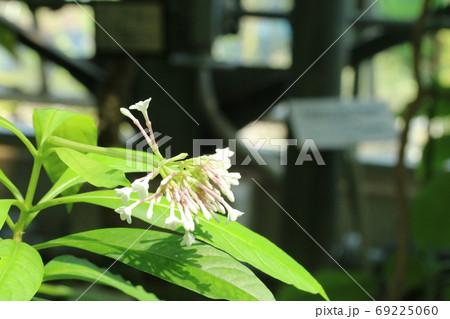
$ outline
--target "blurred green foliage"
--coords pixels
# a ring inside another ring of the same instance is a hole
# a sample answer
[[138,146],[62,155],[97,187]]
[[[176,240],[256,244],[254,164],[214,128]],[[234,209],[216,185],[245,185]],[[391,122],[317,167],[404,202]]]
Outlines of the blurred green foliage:
[[[340,269],[324,269],[314,274],[315,278],[320,282],[332,301],[369,301],[372,299],[355,283],[354,283],[350,277]],[[292,286],[288,285],[283,285],[275,296],[278,301],[321,301],[320,296],[304,293]],[[352,272],[351,275],[361,286],[372,294],[377,290],[377,283],[376,278],[368,274],[357,272]]]

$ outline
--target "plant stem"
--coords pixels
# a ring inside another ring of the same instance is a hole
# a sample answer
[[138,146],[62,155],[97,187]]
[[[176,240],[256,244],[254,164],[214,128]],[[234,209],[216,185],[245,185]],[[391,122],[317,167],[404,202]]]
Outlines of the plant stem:
[[15,224],[14,229],[13,239],[17,241],[22,241],[22,237],[25,229],[27,225],[27,221],[32,209],[32,204],[37,186],[42,166],[42,160],[39,155],[35,157],[28,187],[27,192],[24,203],[25,207],[21,210],[18,222]]
[[25,200],[25,205],[28,210],[31,208],[35,193],[37,186],[38,181],[42,166],[42,160],[40,157],[36,157],[34,161],[31,175],[26,195]]
[[13,195],[18,201],[22,202],[24,201],[23,197],[21,193],[17,188],[3,172],[0,168],[0,181]]
[[15,225],[14,223],[8,214],[6,217],[6,222],[12,231],[13,229],[14,231]]
[[160,158],[164,158],[161,154],[159,150],[159,148],[155,140],[154,133],[152,127],[151,121],[148,118],[148,116],[145,116],[146,120],[146,125],[149,131],[151,143],[151,145],[150,145],[154,153]]
[[386,300],[400,300],[403,293],[405,277],[408,266],[410,243],[410,221],[406,174],[405,163],[404,165],[406,145],[408,141],[409,132],[411,121],[419,110],[422,102],[427,92],[424,88],[420,66],[421,58],[422,38],[426,29],[426,24],[431,2],[431,0],[425,0],[421,15],[417,22],[413,40],[414,65],[414,73],[418,88],[417,96],[414,102],[409,105],[406,111],[405,124],[401,134],[396,169],[397,199],[398,197],[398,214],[397,251],[396,262],[393,277],[387,291]]

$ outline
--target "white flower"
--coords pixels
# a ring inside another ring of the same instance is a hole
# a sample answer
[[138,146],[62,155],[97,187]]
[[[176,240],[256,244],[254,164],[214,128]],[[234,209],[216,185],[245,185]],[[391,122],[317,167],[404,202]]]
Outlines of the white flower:
[[188,231],[184,234],[183,239],[181,242],[181,246],[188,246],[188,247],[195,243],[196,243],[196,241],[194,235],[190,232]]
[[131,191],[132,193],[132,188],[128,187],[125,187],[121,188],[117,188],[115,189],[116,193],[116,197],[117,197],[121,198],[124,204],[127,204],[130,199]]
[[177,217],[173,216],[169,216],[165,221],[165,226],[173,230],[174,230],[178,227],[181,222]]
[[132,191],[138,193],[139,198],[146,198],[148,195],[148,191],[149,187],[148,180],[144,179],[145,180],[135,180],[132,184]]
[[227,223],[230,221],[236,221],[238,217],[242,216],[244,213],[236,209],[234,209],[230,207],[230,208],[227,209],[228,214]]
[[239,185],[239,180],[241,177],[240,173],[232,173],[228,172],[228,173],[222,175],[223,179],[231,185]]
[[131,221],[132,209],[136,206],[132,205],[130,206],[123,206],[116,209],[115,212],[116,212],[121,215],[120,216],[121,220],[127,220],[128,223],[131,224]]
[[174,230],[176,229],[181,222],[181,220],[175,216],[175,206],[172,204],[170,207],[170,215],[165,221],[165,226],[166,226]]
[[129,107],[130,110],[138,110],[144,114],[147,114],[148,107],[151,100],[151,98],[148,99],[144,101],[140,101],[134,104]]
[[233,150],[232,152],[228,147],[224,149],[216,149],[216,153],[212,155],[209,156],[209,158],[217,161],[220,162],[223,169],[227,170],[231,167],[231,163],[230,159],[234,154]]

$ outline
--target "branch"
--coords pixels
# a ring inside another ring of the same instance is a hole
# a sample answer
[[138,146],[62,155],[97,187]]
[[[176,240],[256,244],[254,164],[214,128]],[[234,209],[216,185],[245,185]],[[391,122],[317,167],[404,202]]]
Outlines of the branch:
[[426,28],[426,24],[431,2],[431,0],[425,0],[422,12],[417,22],[414,32],[412,42],[414,58],[414,64],[413,69],[418,88],[416,99],[407,107],[404,126],[400,139],[400,143],[398,153],[398,159],[396,167],[396,179],[398,207],[398,222],[397,245],[398,245],[396,263],[391,284],[387,293],[387,300],[398,300],[402,297],[406,271],[408,266],[410,237],[410,219],[407,188],[406,171],[404,162],[406,146],[408,139],[411,121],[418,111],[427,92],[423,84],[420,66],[421,59],[422,39]]

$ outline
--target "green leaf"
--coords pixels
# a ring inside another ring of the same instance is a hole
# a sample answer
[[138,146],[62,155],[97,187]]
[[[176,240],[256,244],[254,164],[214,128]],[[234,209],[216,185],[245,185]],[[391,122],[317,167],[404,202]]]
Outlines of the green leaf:
[[450,245],[450,238],[446,225],[450,225],[450,212],[449,214],[450,200],[449,192],[450,186],[450,173],[442,173],[425,185],[422,189],[413,203],[412,208],[412,225],[414,237],[421,248],[426,249],[447,249]]
[[112,273],[98,267],[87,260],[68,255],[57,257],[44,266],[44,281],[59,280],[71,279],[76,280],[80,280],[97,283],[113,287],[141,301],[155,301],[160,300],[153,294],[145,291],[142,286],[135,286],[128,281],[124,280],[121,276],[112,274]]
[[[314,274],[317,279],[323,284],[331,300],[336,301],[371,301],[372,299],[345,273],[340,269],[323,269]],[[277,300],[284,301],[320,301],[320,297],[316,295],[307,294],[296,289],[292,286],[285,285],[278,291]],[[351,276],[367,291],[372,292],[377,290],[377,278],[366,273],[358,272],[351,272]]]
[[12,123],[5,118],[1,116],[0,117],[0,127],[1,127],[10,131],[16,135],[25,145],[33,156],[37,153],[36,149],[33,145],[23,133]]
[[[194,233],[196,237],[220,249],[225,251],[240,261],[245,262],[265,273],[279,280],[292,285],[301,290],[314,294],[318,293],[326,299],[328,299],[321,285],[304,268],[288,255],[274,244],[265,238],[257,234],[238,223],[231,223],[225,225],[226,218],[221,217],[221,224],[211,221],[201,220]],[[122,200],[116,197],[114,191],[96,191],[77,195],[65,199],[71,202],[84,202],[115,209],[123,205]],[[146,214],[149,204],[145,203],[137,207],[133,211],[133,216],[154,225],[160,227],[164,227],[165,216],[161,217],[164,214],[168,215],[168,207],[167,202],[162,202],[154,207],[154,213],[150,221],[146,218]]]
[[0,199],[0,230],[1,230],[4,224],[10,208],[14,202],[14,200],[6,199]]
[[90,158],[86,155],[77,151],[66,148],[55,148],[54,150],[62,161],[76,173],[78,174],[91,184],[98,187],[102,187],[113,188],[119,185],[126,186],[130,185],[123,172],[116,169],[113,169],[101,163]]
[[60,246],[76,247],[112,258],[140,270],[156,276],[167,281],[186,288],[213,299],[242,300],[274,300],[272,294],[256,276],[247,268],[225,253],[207,244],[196,244],[190,247],[180,247],[181,236],[150,230],[126,228],[116,228],[114,229],[101,229],[67,236],[35,246],[39,249]]
[[[33,120],[37,144],[42,155],[52,146],[45,143],[50,136],[56,136],[73,141],[90,145],[97,145],[97,128],[92,118],[88,116],[65,110],[51,109],[35,109],[33,116]],[[44,161],[44,167],[52,182],[56,182],[61,176],[67,167],[54,152],[49,154]],[[75,193],[80,189],[76,187],[65,193],[67,195]]]
[[75,186],[86,182],[86,180],[82,177],[73,171],[72,169],[68,168],[54,184],[50,190],[46,194],[42,199],[41,202],[49,200],[54,198],[65,191]]
[[41,257],[37,251],[32,247],[25,243],[16,241],[9,239],[0,241],[0,300],[5,301],[26,301],[31,300],[34,295],[37,291],[42,281],[44,268]]
[[110,148],[108,149],[118,154],[122,154],[123,158],[116,157],[90,153],[88,155],[89,157],[98,161],[108,166],[122,171],[126,173],[137,172],[150,172],[156,167],[160,160],[153,154],[151,153],[121,148]]
[[96,145],[97,141],[97,128],[93,119],[89,116],[66,110],[52,109],[34,109],[33,120],[35,131],[37,144],[41,147],[49,136],[57,136],[74,141],[91,145]]
[[[38,292],[36,292],[40,295],[43,294],[49,296],[61,298],[72,298],[76,299],[81,293],[70,287],[65,285],[53,285],[42,283],[39,288]],[[44,278],[45,276],[45,266],[44,268]]]

